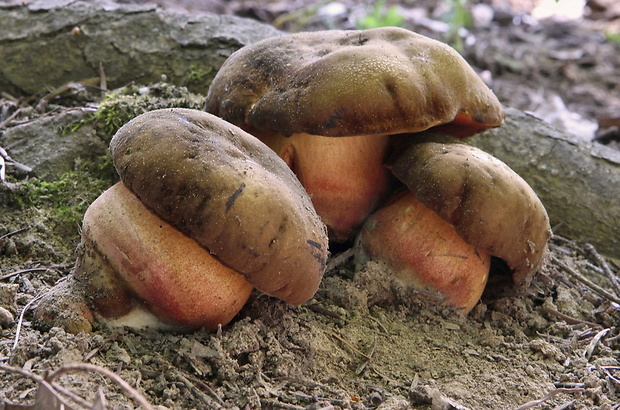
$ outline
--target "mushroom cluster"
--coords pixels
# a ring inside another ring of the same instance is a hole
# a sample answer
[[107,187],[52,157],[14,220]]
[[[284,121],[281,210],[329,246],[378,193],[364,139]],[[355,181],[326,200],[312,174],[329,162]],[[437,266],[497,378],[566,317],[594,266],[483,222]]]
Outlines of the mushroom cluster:
[[[328,252],[326,229],[314,210],[307,194],[287,165],[270,149],[255,138],[223,120],[202,111],[185,109],[154,110],[135,118],[117,132],[110,144],[113,161],[121,180],[92,203],[84,217],[81,242],[75,271],[70,281],[49,294],[34,313],[39,321],[61,326],[73,332],[89,331],[94,318],[99,318],[111,325],[183,330],[201,328],[214,329],[229,322],[245,303],[254,287],[293,304],[301,304],[313,296],[323,275]],[[58,293],[71,296],[58,298]]]
[[370,259],[384,262],[404,284],[437,290],[450,304],[468,312],[478,301],[487,281],[492,257],[502,259],[512,271],[515,285],[525,285],[543,261],[550,232],[546,211],[528,184],[499,160],[457,140],[503,123],[504,113],[499,101],[471,68],[451,47],[403,29],[384,28],[370,30],[303,33],[264,40],[239,50],[228,59],[215,78],[206,99],[205,112],[185,109],[156,110],[135,118],[118,131],[109,145],[121,181],[104,193],[86,211],[74,274],[46,296],[35,311],[35,319],[46,326],[59,325],[72,332],[89,331],[95,318],[112,325],[183,330],[218,327],[229,322],[243,306],[254,288],[293,304],[302,304],[314,295],[325,270],[329,239],[335,243],[356,243],[358,264]]
[[[527,183],[500,161],[472,147],[421,135],[428,130],[463,138],[503,123],[504,113],[499,101],[462,57],[447,45],[403,29],[389,27],[362,31],[334,31],[302,33],[264,40],[243,48],[229,58],[215,77],[206,99],[205,110],[250,132],[274,150],[295,173],[311,197],[317,212],[327,226],[331,242],[347,242],[359,234],[361,255],[386,262],[407,284],[438,290],[450,304],[470,310],[477,302],[485,286],[492,256],[503,259],[512,270],[516,285],[525,284],[542,262],[551,232],[545,209]],[[400,189],[408,192],[389,198]]]
[[204,109],[254,134],[279,154],[296,174],[310,195],[319,214],[328,227],[331,240],[346,241],[352,237],[366,218],[391,192],[391,177],[384,165],[385,159],[394,146],[396,134],[415,133],[438,126],[459,136],[466,136],[502,124],[504,113],[496,97],[458,53],[447,45],[404,29],[389,27],[362,31],[331,31],[295,34],[261,41],[243,48],[228,58],[212,82]]

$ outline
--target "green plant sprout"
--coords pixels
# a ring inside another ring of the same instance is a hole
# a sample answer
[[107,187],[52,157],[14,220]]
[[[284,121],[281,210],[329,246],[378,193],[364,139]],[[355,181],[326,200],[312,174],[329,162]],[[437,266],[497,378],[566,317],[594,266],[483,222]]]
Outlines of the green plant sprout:
[[368,29],[391,26],[402,27],[402,23],[405,17],[400,12],[397,6],[393,5],[386,8],[386,0],[379,0],[374,5],[372,14],[366,15],[363,19],[355,21],[358,29]]
[[605,37],[610,41],[614,43],[619,43],[620,45],[620,32],[605,31]]
[[464,47],[460,33],[461,29],[471,27],[472,21],[472,17],[470,13],[467,9],[467,4],[468,0],[449,0],[449,11],[444,16],[444,20],[448,23],[449,29],[446,35],[446,42],[456,49],[460,53],[462,53]]

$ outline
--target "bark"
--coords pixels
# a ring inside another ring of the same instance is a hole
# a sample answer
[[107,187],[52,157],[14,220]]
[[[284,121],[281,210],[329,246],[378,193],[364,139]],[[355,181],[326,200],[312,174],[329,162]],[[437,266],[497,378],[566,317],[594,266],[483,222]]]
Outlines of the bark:
[[580,140],[571,134],[560,130],[529,115],[514,109],[507,109],[507,116],[505,124],[499,128],[487,131],[470,139],[470,143],[490,153],[503,161],[526,180],[540,197],[549,214],[554,233],[585,243],[591,243],[601,252],[614,257],[620,257],[620,152],[600,144]]
[[245,45],[279,33],[273,27],[248,19],[210,14],[191,14],[164,10],[148,5],[123,5],[101,1],[93,2],[65,0],[41,0],[26,6],[0,7],[0,90],[16,96],[44,93],[68,83],[99,76],[102,69],[110,89],[134,82],[145,84],[161,80],[164,75],[169,82],[186,86],[195,92],[205,92],[222,63],[232,52]]

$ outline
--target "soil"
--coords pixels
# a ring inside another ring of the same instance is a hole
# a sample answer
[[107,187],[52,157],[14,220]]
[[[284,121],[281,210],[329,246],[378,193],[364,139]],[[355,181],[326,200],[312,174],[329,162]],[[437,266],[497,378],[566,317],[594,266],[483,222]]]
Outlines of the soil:
[[[320,289],[311,301],[297,308],[256,292],[232,323],[215,332],[167,333],[142,330],[96,328],[93,333],[72,335],[58,328],[44,331],[33,326],[32,308],[39,297],[71,272],[79,237],[79,222],[87,204],[116,180],[106,159],[96,158],[73,165],[87,180],[66,173],[61,184],[29,180],[26,170],[7,166],[7,183],[0,185],[0,403],[59,410],[61,397],[75,408],[138,408],[137,394],[156,408],[393,409],[620,409],[619,264],[598,254],[595,248],[556,236],[551,240],[548,260],[528,289],[517,293],[503,275],[493,275],[481,302],[466,317],[443,305],[436,295],[403,288],[383,265],[371,261],[357,273],[349,250],[334,253]],[[612,122],[620,116],[620,45],[605,39],[603,21],[612,26],[613,14],[580,22],[534,22],[525,11],[494,3],[495,20],[468,30],[463,54],[488,81],[504,104],[536,113],[551,105],[560,125],[585,124],[583,138],[593,138],[599,121],[602,133],[611,144],[618,138]],[[241,14],[271,22],[307,5],[303,2],[200,2],[163,0],[161,5]],[[39,113],[31,108],[3,124],[4,130],[67,110],[71,104],[85,108],[93,95],[73,95]],[[419,4],[405,9],[408,23],[424,34],[442,38],[429,22],[440,12],[432,7],[420,8]],[[1,101],[0,122],[8,119],[17,102],[7,96]],[[307,29],[327,28],[327,21],[314,19]],[[352,20],[339,18],[336,26],[348,28]],[[293,19],[282,28],[293,30]],[[9,146],[1,134],[0,147]],[[427,20],[416,17],[421,9]],[[344,2],[352,13],[354,5]]]

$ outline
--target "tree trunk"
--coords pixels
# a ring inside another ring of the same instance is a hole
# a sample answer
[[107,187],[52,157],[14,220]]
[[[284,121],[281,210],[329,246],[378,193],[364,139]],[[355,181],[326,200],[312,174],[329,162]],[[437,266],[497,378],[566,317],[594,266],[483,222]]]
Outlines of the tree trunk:
[[159,9],[153,6],[123,5],[101,1],[94,2],[60,0],[56,1],[39,1],[26,6],[0,8],[0,90],[16,96],[45,93],[70,82],[76,82],[104,74],[110,90],[134,81],[145,84],[162,80],[163,75],[168,82],[186,86],[193,92],[205,92],[224,60],[234,51],[245,45],[280,33],[273,27],[248,19],[210,14],[195,15]]

